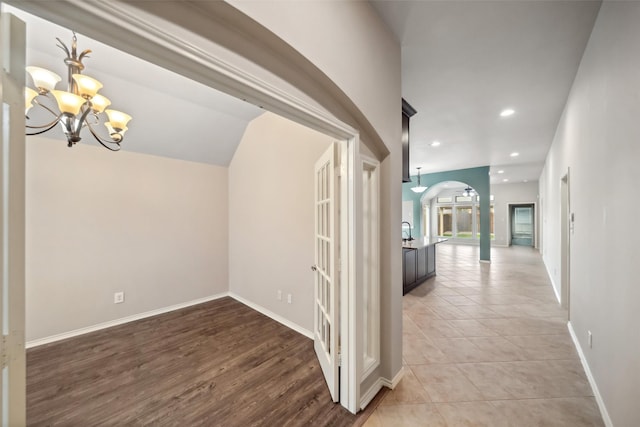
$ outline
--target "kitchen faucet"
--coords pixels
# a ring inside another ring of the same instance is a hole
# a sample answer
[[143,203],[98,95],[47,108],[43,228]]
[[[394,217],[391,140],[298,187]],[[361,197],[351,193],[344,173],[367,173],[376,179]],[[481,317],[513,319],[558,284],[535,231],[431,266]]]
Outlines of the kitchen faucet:
[[[414,239],[411,234],[411,228],[412,228],[411,224],[407,221],[403,221],[402,224],[407,224],[409,228],[409,237],[408,239],[404,239],[403,237],[403,241],[410,241],[414,240]],[[404,234],[404,231],[403,232]]]

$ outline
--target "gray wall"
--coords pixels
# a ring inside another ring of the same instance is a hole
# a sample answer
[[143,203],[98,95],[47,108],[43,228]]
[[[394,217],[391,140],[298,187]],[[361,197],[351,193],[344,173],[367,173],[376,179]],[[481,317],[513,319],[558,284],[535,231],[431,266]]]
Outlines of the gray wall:
[[[63,141],[30,136],[27,141],[26,204],[26,340],[31,341],[211,296],[228,291],[227,208],[227,168],[128,152],[111,153],[100,147],[78,144],[70,150]],[[112,301],[116,291],[125,291],[125,303],[115,305]]]
[[[314,306],[313,304],[314,278],[310,268],[314,263],[314,164],[333,142],[331,138],[271,113],[266,113],[249,124],[229,168],[229,291],[267,310],[312,333]],[[292,304],[287,303],[287,294],[292,294]],[[282,300],[277,299],[278,290],[282,292]]]
[[[570,244],[571,279],[570,320],[596,385],[596,395],[604,404],[614,426],[640,426],[640,408],[638,404],[640,385],[640,282],[638,277],[640,229],[637,225],[640,202],[637,189],[640,178],[640,3],[604,1],[602,6],[561,119],[540,180],[540,194],[543,207],[543,257],[557,290],[560,284],[560,181],[570,168],[570,209],[575,215],[575,227]],[[588,330],[593,333],[592,349],[588,344]]]

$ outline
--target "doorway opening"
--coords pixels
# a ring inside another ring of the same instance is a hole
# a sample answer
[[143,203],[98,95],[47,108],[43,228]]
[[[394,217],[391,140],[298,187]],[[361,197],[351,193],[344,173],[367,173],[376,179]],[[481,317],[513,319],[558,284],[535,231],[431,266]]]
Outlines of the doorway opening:
[[534,204],[517,204],[509,205],[510,233],[510,246],[524,246],[535,247],[535,208]]
[[[360,211],[362,201],[356,198],[361,192],[361,184],[354,177],[358,170],[355,166],[359,155],[359,132],[328,113],[315,111],[313,107],[305,106],[295,101],[295,96],[286,96],[268,85],[257,85],[258,79],[249,79],[250,73],[237,69],[237,76],[221,75],[219,64],[224,61],[209,60],[198,68],[205,69],[210,76],[220,77],[220,81],[210,84],[220,90],[236,95],[243,93],[250,94],[246,98],[253,102],[262,101],[260,105],[301,124],[320,131],[340,141],[343,177],[340,181],[342,209],[337,220],[344,232],[340,236],[340,264],[341,293],[350,296],[341,300],[350,302],[335,308],[343,319],[349,319],[341,329],[340,340],[345,343],[340,347],[343,357],[341,384],[346,386],[341,388],[340,403],[352,412],[358,411],[359,384],[357,356],[356,350],[359,346],[360,338],[355,335],[355,328],[359,325],[354,321],[356,308],[360,309],[361,300],[355,299],[357,284],[361,282],[361,263],[360,254],[361,248],[360,229],[355,230],[360,223]],[[141,35],[136,41],[149,43],[153,47],[161,48],[151,40],[147,40]],[[15,118],[21,116],[14,113]],[[183,64],[185,70],[189,67]],[[24,360],[23,353],[20,360]]]

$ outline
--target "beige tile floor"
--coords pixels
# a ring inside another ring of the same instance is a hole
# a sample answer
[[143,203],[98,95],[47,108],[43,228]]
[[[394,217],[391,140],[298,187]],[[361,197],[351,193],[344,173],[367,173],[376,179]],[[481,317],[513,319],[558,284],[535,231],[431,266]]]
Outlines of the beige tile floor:
[[604,426],[590,387],[566,327],[566,312],[558,304],[539,253],[531,248],[516,247],[491,249],[492,264],[479,264],[479,249],[475,247],[440,244],[437,250],[438,275],[403,297],[403,354],[405,374],[399,385],[388,394],[366,423],[365,427],[440,426],[512,426],[516,427],[539,426]]

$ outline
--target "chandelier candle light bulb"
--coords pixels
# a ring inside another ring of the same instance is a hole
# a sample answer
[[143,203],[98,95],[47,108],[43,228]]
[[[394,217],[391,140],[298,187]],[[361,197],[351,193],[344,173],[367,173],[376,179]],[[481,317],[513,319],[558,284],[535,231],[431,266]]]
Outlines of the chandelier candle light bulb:
[[61,77],[57,74],[43,68],[32,66],[28,66],[30,67],[26,67],[26,71],[30,74],[33,80],[34,84],[38,89],[40,94],[45,94],[53,90],[57,84],[61,81]]
[[97,93],[103,86],[99,81],[88,76],[80,74],[73,74],[72,77],[75,82],[76,82],[78,95],[86,99],[90,99],[94,97]]
[[33,103],[32,105],[33,100],[37,95],[38,97],[38,92],[30,88],[26,87],[25,88],[25,114],[26,116],[29,110],[29,109],[33,107]]
[[99,113],[104,112],[104,111],[111,103],[109,99],[99,94],[95,94],[91,99],[92,108],[94,112]]
[[[81,140],[80,132],[86,128],[101,145],[112,151],[118,151],[131,116],[116,110],[105,110],[111,104],[111,100],[97,93],[103,88],[103,84],[94,78],[81,74],[85,67],[82,61],[92,51],[86,50],[78,54],[77,49],[77,39],[74,32],[70,50],[59,38],[58,45],[67,55],[64,60],[68,73],[68,87],[66,91],[55,89],[56,85],[62,80],[60,76],[43,68],[30,66],[26,68],[32,79],[36,90],[25,88],[25,116],[32,107],[38,106],[53,116],[52,121],[42,125],[33,125],[27,124],[27,135],[36,135],[44,133],[54,128],[60,122],[70,148]],[[110,136],[106,139],[99,135],[95,126],[101,121],[102,113],[106,113],[108,120],[103,120]],[[38,97],[45,99],[55,99],[59,112],[55,112],[55,107],[46,106]],[[90,114],[92,119],[87,119]]]
[[51,92],[55,98],[57,102],[59,108],[62,113],[74,115],[74,116],[79,113],[82,106],[86,101],[84,98],[73,93],[57,90],[52,90]]

